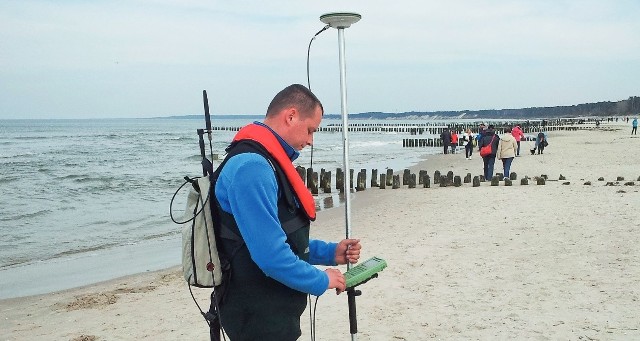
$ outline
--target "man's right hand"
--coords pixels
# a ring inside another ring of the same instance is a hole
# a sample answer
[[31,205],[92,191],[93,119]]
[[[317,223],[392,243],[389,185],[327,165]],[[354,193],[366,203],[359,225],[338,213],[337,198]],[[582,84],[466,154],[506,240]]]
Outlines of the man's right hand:
[[336,293],[339,294],[345,290],[346,290],[346,281],[343,274],[337,269],[326,269],[325,272],[327,275],[329,279],[328,289],[332,289],[334,288],[336,289]]

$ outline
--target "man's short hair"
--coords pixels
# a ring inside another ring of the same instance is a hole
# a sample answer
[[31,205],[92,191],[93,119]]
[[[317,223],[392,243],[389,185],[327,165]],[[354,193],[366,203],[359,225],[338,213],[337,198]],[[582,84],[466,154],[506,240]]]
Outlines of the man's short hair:
[[275,95],[268,107],[266,116],[272,116],[285,109],[292,107],[296,108],[304,117],[311,117],[317,106],[319,106],[323,114],[324,110],[322,105],[318,98],[307,88],[300,84],[293,84],[288,86]]

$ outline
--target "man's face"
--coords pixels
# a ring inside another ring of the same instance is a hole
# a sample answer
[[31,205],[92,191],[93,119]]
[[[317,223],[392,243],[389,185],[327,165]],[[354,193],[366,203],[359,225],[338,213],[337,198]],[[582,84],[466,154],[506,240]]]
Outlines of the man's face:
[[291,124],[289,137],[287,141],[292,147],[299,151],[305,147],[313,143],[313,136],[320,124],[322,117],[322,111],[320,106],[316,106],[313,113],[309,115],[311,113],[301,113],[296,110],[296,114],[293,117]]

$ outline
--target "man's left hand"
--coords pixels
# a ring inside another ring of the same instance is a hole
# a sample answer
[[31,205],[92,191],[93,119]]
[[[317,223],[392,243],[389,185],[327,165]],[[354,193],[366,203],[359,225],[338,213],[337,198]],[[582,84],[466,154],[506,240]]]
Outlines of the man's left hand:
[[335,258],[336,264],[347,264],[347,262],[353,264],[357,263],[360,257],[361,244],[359,239],[344,239],[338,243],[335,253]]

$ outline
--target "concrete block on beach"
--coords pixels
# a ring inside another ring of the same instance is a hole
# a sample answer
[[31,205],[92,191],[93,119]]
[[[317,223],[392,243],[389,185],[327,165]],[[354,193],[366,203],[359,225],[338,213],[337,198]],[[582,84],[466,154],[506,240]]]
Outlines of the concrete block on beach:
[[497,175],[496,176],[495,174],[491,180],[491,186],[499,186],[499,182],[500,184],[501,177]]
[[399,189],[400,187],[400,175],[393,175],[392,182],[392,189]]
[[474,178],[473,176],[473,181],[472,186],[475,187],[479,187],[480,185],[480,178],[479,176],[475,176]]
[[427,171],[425,170],[420,170],[418,174],[418,184],[423,184],[423,181],[424,177],[427,173]]
[[402,185],[407,185],[409,182],[409,178],[411,174],[411,173],[410,169],[404,169],[403,174],[402,181]]
[[314,171],[313,170],[311,167],[306,169],[307,189],[308,187],[310,190],[313,186],[313,179],[312,179]]
[[429,175],[425,173],[423,179],[423,188],[430,188],[431,186],[430,176]]
[[332,172],[330,171],[328,171],[324,173],[324,175],[323,188],[324,193],[331,193],[332,189],[331,184],[332,176]]
[[317,195],[318,193],[318,183],[319,185],[318,178],[318,174],[317,172],[313,172],[311,175],[310,180],[310,190],[312,194]]
[[416,188],[416,175],[417,174],[413,173],[409,175],[408,186],[408,188]]
[[440,187],[447,187],[448,183],[448,179],[446,175],[440,175],[440,178],[439,183]]
[[371,182],[371,187],[379,187],[378,180],[378,169],[372,169]]
[[324,189],[325,188],[326,178],[326,172],[324,168],[321,168],[319,175],[319,187]]
[[356,191],[361,191],[365,190],[366,177],[366,173],[360,172],[358,172],[357,176],[356,187]]
[[299,166],[298,167],[297,165],[296,170],[301,178],[304,184],[305,182],[306,184],[306,174],[305,167]]
[[354,173],[354,169],[351,169],[349,170],[350,174],[349,181],[350,179],[349,189],[353,189],[355,187],[354,184],[354,178],[355,180]]

